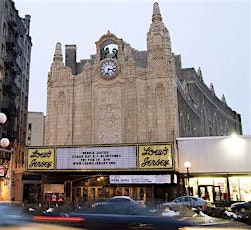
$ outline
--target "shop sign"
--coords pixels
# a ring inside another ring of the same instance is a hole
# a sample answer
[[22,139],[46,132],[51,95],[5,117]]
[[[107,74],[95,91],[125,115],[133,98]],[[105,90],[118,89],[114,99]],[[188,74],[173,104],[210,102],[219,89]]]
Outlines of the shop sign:
[[122,146],[116,147],[104,147],[82,148],[57,148],[57,160],[56,169],[60,170],[64,169],[75,170],[103,170],[126,169],[136,169],[136,146]]
[[171,175],[110,175],[109,178],[111,184],[160,184],[171,183]]
[[0,175],[2,178],[5,174],[5,167],[1,165],[0,166]]
[[138,164],[139,169],[172,169],[173,165],[172,152],[172,145],[170,144],[163,144],[159,145],[140,145],[138,146],[138,150],[139,166]]
[[54,148],[28,148],[27,155],[27,170],[53,170],[54,168],[55,151]]

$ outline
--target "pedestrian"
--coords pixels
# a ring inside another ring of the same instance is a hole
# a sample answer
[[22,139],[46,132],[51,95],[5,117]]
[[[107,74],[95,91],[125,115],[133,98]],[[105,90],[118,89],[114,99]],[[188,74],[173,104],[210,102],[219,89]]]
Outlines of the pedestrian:
[[204,197],[205,200],[210,200],[209,194],[206,190]]

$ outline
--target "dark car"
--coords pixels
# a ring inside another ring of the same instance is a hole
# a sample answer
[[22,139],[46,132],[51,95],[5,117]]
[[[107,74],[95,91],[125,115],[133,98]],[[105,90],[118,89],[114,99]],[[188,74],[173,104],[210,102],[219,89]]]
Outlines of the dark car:
[[0,226],[8,225],[12,225],[17,224],[30,222],[32,220],[31,216],[26,213],[21,203],[15,202],[0,202]]
[[251,201],[246,201],[248,202],[241,202],[233,203],[230,207],[231,211],[238,213],[240,212],[243,213],[249,210],[251,210]]
[[53,213],[53,212],[33,217],[35,222],[46,223],[60,224],[75,227],[84,228],[90,230],[109,230],[113,230],[142,229],[146,229],[165,230],[163,229],[177,230],[181,227],[188,226],[193,226],[196,224],[193,224],[188,221],[179,220],[171,217],[166,217],[145,211],[148,209],[137,208],[134,206],[129,206],[120,208],[117,204],[115,205],[98,205],[94,208],[88,212],[82,213],[83,212],[60,213]]
[[94,207],[98,205],[110,205],[117,204],[126,205],[130,205],[142,207],[146,207],[145,202],[142,200],[135,200],[128,196],[115,196],[110,199],[97,202],[92,205]]
[[229,213],[228,211],[228,216],[230,216],[232,218],[240,220],[245,222],[249,224],[251,224],[251,201],[247,201],[245,202],[241,202],[233,203],[227,210],[231,212]]
[[169,216],[163,216],[161,211],[155,211],[133,205],[126,205],[123,203],[113,203],[115,204],[103,205],[101,204],[90,208],[89,210],[85,209],[83,213],[80,208],[79,211],[70,212],[54,211],[33,217],[35,222],[50,223],[59,224],[83,228],[90,230],[104,230],[108,229],[111,230],[144,229],[167,230],[174,230],[187,229],[187,227],[197,227],[206,226],[215,227],[215,229],[221,229],[221,227],[230,226],[235,226],[236,222],[231,222],[227,220],[222,220],[215,218],[211,218],[210,221],[202,215],[198,215],[190,209],[185,207],[188,211],[183,211],[182,215],[173,217]]
[[43,229],[50,230],[74,230],[75,228],[68,227],[59,225],[55,225],[42,223],[34,223],[32,216],[32,214],[24,207],[22,203],[18,202],[1,201],[0,204],[0,230],[45,230]]

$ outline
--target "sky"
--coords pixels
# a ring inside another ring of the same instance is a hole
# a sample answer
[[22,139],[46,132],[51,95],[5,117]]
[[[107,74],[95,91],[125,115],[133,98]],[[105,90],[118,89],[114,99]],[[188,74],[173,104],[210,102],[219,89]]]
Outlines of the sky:
[[[247,0],[158,0],[163,21],[170,34],[173,53],[181,55],[183,68],[190,68],[201,69],[204,82],[208,87],[213,84],[216,96],[221,99],[224,94],[228,106],[241,115],[242,121],[243,135],[251,135],[251,31],[251,1]],[[47,79],[57,42],[62,43],[63,57],[65,45],[72,44],[77,45],[77,61],[90,58],[90,55],[97,53],[95,43],[102,35],[106,34],[108,30],[138,50],[147,50],[146,37],[150,27],[154,1],[148,0],[41,0],[13,0],[21,18],[31,15],[30,33],[32,44],[30,72],[29,100],[28,109],[33,112],[43,112],[46,116],[47,84]]]

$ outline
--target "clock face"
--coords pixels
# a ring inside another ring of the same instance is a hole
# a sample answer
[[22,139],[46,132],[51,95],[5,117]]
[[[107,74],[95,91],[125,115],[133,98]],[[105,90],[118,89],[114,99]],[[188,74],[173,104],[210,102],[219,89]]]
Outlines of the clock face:
[[115,62],[111,60],[107,60],[105,61],[101,64],[100,71],[102,76],[106,78],[110,78],[114,76],[117,72],[117,66],[116,62]]

